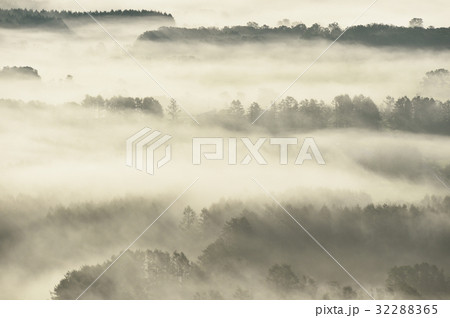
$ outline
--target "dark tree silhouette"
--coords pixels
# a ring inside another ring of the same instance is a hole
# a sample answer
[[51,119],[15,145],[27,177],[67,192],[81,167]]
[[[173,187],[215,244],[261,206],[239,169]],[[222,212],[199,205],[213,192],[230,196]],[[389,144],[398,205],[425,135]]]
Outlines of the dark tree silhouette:
[[[139,36],[139,40],[158,41],[193,41],[219,43],[266,42],[276,42],[322,39],[330,41],[334,40],[344,31],[334,22],[327,27],[323,27],[316,23],[308,27],[302,23],[294,24],[287,20],[281,22],[278,27],[272,28],[265,26],[260,27],[252,22],[244,26],[225,27],[221,29],[213,27],[208,28],[202,27],[193,29],[170,27],[162,27],[154,31],[148,31]],[[389,46],[396,46],[414,48],[450,49],[450,28],[423,28],[419,19],[413,21],[414,26],[409,28],[390,25],[376,24],[352,26],[342,36],[339,41],[380,47]]]
[[[69,29],[62,19],[71,19],[90,18],[87,12],[74,12],[70,11],[42,10],[41,11],[25,9],[0,9],[0,27],[5,28],[25,28],[36,27],[57,30],[67,30]],[[113,18],[117,19],[122,18],[132,18],[143,17],[151,19],[156,18],[161,18],[174,22],[172,15],[156,11],[142,10],[112,10],[110,11],[91,11],[89,14],[97,18]]]
[[167,113],[170,119],[174,121],[175,120],[177,120],[181,111],[181,110],[177,103],[175,99],[171,99],[170,102],[169,106],[167,108]]
[[198,226],[198,219],[196,214],[194,210],[189,206],[188,206],[184,209],[183,214],[183,216],[180,225],[181,229],[186,230],[188,231],[193,229]]

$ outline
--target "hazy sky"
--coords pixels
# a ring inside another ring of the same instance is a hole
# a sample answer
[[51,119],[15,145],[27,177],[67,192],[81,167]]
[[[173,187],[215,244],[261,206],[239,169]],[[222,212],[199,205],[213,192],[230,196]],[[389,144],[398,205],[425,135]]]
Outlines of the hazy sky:
[[[82,0],[78,1],[89,10],[130,9],[153,9],[172,13],[180,26],[215,25],[225,25],[242,24],[252,20],[261,24],[275,25],[279,20],[286,18],[292,21],[301,21],[307,24],[319,22],[325,25],[335,21],[343,25],[348,25],[374,1],[372,0],[346,0],[342,1],[322,0],[318,1],[310,0],[294,0],[266,1],[249,0],[245,1],[235,0],[224,1],[214,0],[193,0],[189,1],[171,0],[156,0],[152,1],[132,0],[125,1],[113,0],[101,0],[93,2]],[[379,22],[400,25],[407,25],[409,20],[414,17],[420,17],[424,19],[425,26],[448,26],[448,1],[444,0],[424,1],[398,0],[394,1],[378,0],[375,4],[361,19],[359,23],[366,23]],[[0,0],[0,7],[19,7],[80,10],[74,0],[59,1],[53,0]]]

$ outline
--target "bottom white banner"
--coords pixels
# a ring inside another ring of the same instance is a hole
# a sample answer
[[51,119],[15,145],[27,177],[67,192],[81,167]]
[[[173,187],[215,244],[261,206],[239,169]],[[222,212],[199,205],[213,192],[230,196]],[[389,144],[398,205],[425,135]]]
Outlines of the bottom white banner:
[[154,300],[138,301],[28,301],[15,300],[17,301],[0,301],[1,311],[1,317],[44,317],[48,318],[91,317],[206,317],[289,317],[383,317],[387,316],[402,317],[450,317],[450,301],[446,300],[408,301],[329,301],[265,300],[236,301],[221,300],[215,301],[209,300],[205,301],[193,300],[174,300],[158,301]]

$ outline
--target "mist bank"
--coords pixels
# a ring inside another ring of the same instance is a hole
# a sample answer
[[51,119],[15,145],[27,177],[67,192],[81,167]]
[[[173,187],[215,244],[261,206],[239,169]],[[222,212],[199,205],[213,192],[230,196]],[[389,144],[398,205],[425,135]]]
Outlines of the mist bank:
[[[297,225],[282,209],[264,195],[244,200],[220,200],[208,206],[192,204],[197,198],[186,198],[174,204],[98,282],[84,295],[83,299],[297,299],[364,299],[368,297]],[[298,220],[378,299],[450,299],[448,277],[450,260],[447,251],[449,236],[450,197],[427,196],[417,203],[353,204],[355,197],[350,194],[323,191],[317,193],[319,199],[303,198],[300,192],[279,201]],[[75,299],[115,258],[132,241],[170,204],[171,196],[155,196],[150,193],[144,197],[131,196],[100,202],[79,202],[71,205],[46,207],[46,200],[23,197],[12,199],[1,198],[0,270],[4,273],[0,279],[1,284],[10,287],[1,291],[1,299]]]
[[167,13],[150,10],[123,10],[95,11],[85,12],[48,10],[12,9],[0,9],[0,28],[20,29],[21,28],[44,28],[48,30],[52,30],[59,31],[64,30],[68,31],[70,29],[65,20],[90,22],[92,16],[101,21],[107,19],[112,19],[116,22],[120,22],[121,19],[128,18],[144,18],[150,21],[157,19],[164,19],[170,22],[174,22],[173,16]]
[[[259,202],[224,201],[196,211],[189,206],[171,212],[158,227],[171,231],[161,235],[158,229],[151,229],[140,243],[125,255],[83,295],[83,299],[331,299],[367,299],[368,297],[279,207],[261,197]],[[376,299],[450,299],[449,256],[447,252],[450,205],[450,197],[443,198],[427,197],[418,205],[400,205],[392,204],[357,206],[316,206],[294,201],[283,201],[283,205],[298,220],[370,291]],[[51,297],[55,299],[76,299],[117,256],[96,265],[86,265],[68,272],[55,287]],[[70,216],[72,212],[52,215],[73,221],[59,223],[70,233],[72,227],[79,227],[78,222],[94,221],[95,227],[104,228],[100,222],[113,212],[116,204],[112,203],[101,218],[96,214],[84,212],[75,219]],[[171,219],[171,229],[166,224]]]
[[[147,69],[185,108],[197,113],[225,107],[230,101],[238,99],[247,106],[256,101],[263,108],[270,106],[272,100],[282,92],[328,45],[324,40],[302,40],[285,43],[264,43],[254,42],[237,46],[219,45],[196,42],[170,42],[136,41],[137,35],[152,28],[148,23],[131,18],[117,22],[103,22],[104,27],[141,62]],[[63,103],[69,100],[81,101],[85,94],[95,96],[100,94],[107,99],[117,95],[139,97],[153,96],[162,102],[167,99],[162,90],[137,67],[121,49],[94,23],[71,23],[65,19],[73,34],[69,36],[52,32],[33,32],[29,30],[0,30],[0,37],[6,42],[0,54],[3,66],[30,66],[39,71],[41,81],[24,83],[12,80],[3,82],[0,91],[1,98],[31,100],[41,100],[52,103]],[[316,98],[328,101],[345,92],[351,96],[362,94],[369,96],[380,106],[387,95],[396,97],[421,95],[445,101],[450,98],[448,86],[420,85],[426,71],[449,68],[448,50],[418,50],[386,48],[377,48],[360,45],[349,46],[339,41],[326,55],[289,90],[288,95],[300,100]],[[159,27],[163,23],[155,23],[154,28]]]
[[[239,44],[247,42],[284,42],[304,40],[323,39],[329,41],[335,41],[344,31],[337,23],[332,23],[327,28],[316,23],[308,27],[302,23],[291,26],[270,27],[266,25],[260,26],[256,23],[250,22],[245,26],[237,26],[218,28],[214,27],[188,28],[162,27],[157,30],[148,31],[139,36],[138,41],[152,41],[161,42],[165,41],[188,42],[193,41],[210,43],[233,44]],[[409,28],[390,25],[376,24],[351,26],[338,40],[348,44],[360,44],[379,47],[390,47],[425,48],[446,50],[450,48],[450,28],[431,28],[415,27]]]
[[[68,203],[90,200],[94,202],[128,194],[141,195],[148,193],[156,195],[167,194],[168,189],[181,189],[194,179],[200,177],[201,200],[211,202],[225,196],[241,198],[255,194],[259,191],[250,177],[258,176],[264,184],[270,184],[281,193],[288,190],[301,188],[305,195],[310,195],[314,189],[327,188],[367,193],[374,202],[412,202],[428,194],[443,194],[447,189],[441,182],[448,184],[450,180],[448,136],[395,131],[390,129],[340,128],[273,132],[262,126],[254,125],[247,121],[242,127],[224,128],[221,118],[208,122],[199,117],[201,125],[196,124],[182,112],[176,112],[173,119],[169,109],[170,103],[159,102],[155,99],[116,97],[105,102],[110,109],[78,104],[49,105],[41,102],[22,102],[2,100],[0,109],[1,121],[0,140],[3,145],[3,155],[0,161],[0,171],[4,177],[0,185],[3,194],[15,196],[21,194],[48,198],[49,204]],[[152,176],[125,165],[125,141],[144,127],[171,135],[172,161]],[[201,165],[192,165],[192,141],[194,137],[224,137],[224,151],[228,151],[228,137],[238,138],[237,162],[241,163],[249,152],[239,139],[246,137],[253,143],[264,137],[267,143],[261,148],[261,153],[269,164],[261,166],[253,160],[248,164],[228,165],[226,160],[204,160]],[[294,162],[305,137],[313,137],[327,165],[318,165],[313,159],[298,166]],[[288,165],[280,165],[280,146],[269,144],[269,137],[297,137],[298,143],[289,147]]]

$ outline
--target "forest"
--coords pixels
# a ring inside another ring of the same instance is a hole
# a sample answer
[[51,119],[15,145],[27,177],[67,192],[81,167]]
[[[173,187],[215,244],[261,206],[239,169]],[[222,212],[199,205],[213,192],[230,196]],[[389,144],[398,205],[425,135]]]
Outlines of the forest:
[[[86,12],[47,10],[13,9],[0,9],[0,28],[23,28],[42,27],[50,29],[69,29],[63,20],[66,19],[72,19],[89,18],[87,11]],[[89,12],[89,14],[97,18],[112,18],[116,19],[125,18],[136,18],[140,17],[153,18],[162,18],[174,21],[171,14],[150,10],[112,10],[110,11],[95,11]]]
[[[255,125],[273,133],[290,132],[298,132],[322,129],[337,128],[356,128],[374,130],[394,130],[422,133],[450,135],[450,100],[443,102],[427,97],[417,96],[410,98],[405,96],[399,98],[387,97],[383,105],[378,106],[368,97],[361,95],[351,97],[347,95],[340,95],[335,97],[331,104],[313,99],[298,101],[292,97],[286,97],[263,113],[264,108],[254,101],[247,108],[238,100],[233,100],[228,107],[217,111],[200,114],[198,116],[200,120],[208,125],[217,125],[231,130],[240,131],[249,130],[256,119]],[[104,110],[116,112],[132,111],[145,112],[160,116],[164,115],[162,106],[155,98],[149,97],[143,99],[118,96],[108,99],[99,96],[95,97],[87,95],[81,104],[86,107],[93,107]],[[172,106],[166,108],[165,115],[168,119],[176,117],[181,108],[172,100]]]
[[[2,7],[24,6],[29,9],[0,9],[0,150],[0,299],[353,299],[450,299],[450,27],[439,4],[403,0],[392,4],[378,2],[373,10],[353,21],[363,3],[344,4],[331,1],[293,1],[278,10],[279,3],[269,2],[254,7],[256,2],[83,2],[92,12],[71,11],[75,2],[6,0]],[[298,165],[293,159],[306,138],[314,139],[325,164],[313,159]],[[224,144],[202,144],[200,165],[194,161],[193,138],[220,138]],[[257,153],[267,159],[267,165],[257,161]],[[290,145],[275,143],[283,137]],[[345,28],[351,20],[356,25]],[[147,173],[153,163],[153,174]]]
[[[178,225],[174,224],[172,240],[177,241],[178,249],[171,251],[149,248],[126,252],[119,261],[84,295],[83,299],[324,299],[363,299],[368,296],[351,281],[344,283],[326,279],[321,271],[326,270],[335,273],[333,261],[320,256],[321,250],[277,207],[268,204],[250,211],[244,203],[226,202],[215,204],[196,213],[189,205],[177,213]],[[450,238],[447,228],[450,209],[450,197],[443,198],[433,197],[425,198],[420,205],[399,205],[393,204],[357,206],[337,206],[287,205],[295,217],[304,221],[328,248],[339,251],[339,255],[346,261],[371,271],[371,275],[380,280],[377,285],[374,281],[370,290],[377,299],[448,299],[450,292],[449,260],[446,251]],[[100,212],[100,206],[89,213],[80,207],[58,211],[46,217],[44,223],[57,222],[69,233],[75,228],[82,227],[90,221],[95,223],[88,227],[100,229],[103,222],[108,222],[112,230],[120,218],[120,214],[107,210]],[[96,265],[85,265],[78,269],[69,271],[52,292],[53,299],[75,299],[117,256],[112,256],[110,260]],[[197,259],[181,250],[189,244],[205,245]],[[439,266],[424,262],[409,264],[399,264],[399,258],[410,258],[413,254],[415,259],[434,260]],[[311,258],[326,265],[308,266]],[[132,215],[139,219],[145,218],[143,211]],[[131,213],[125,204],[122,209]],[[115,231],[110,231],[106,235],[111,236]],[[161,227],[170,228],[164,222]],[[74,242],[67,242],[71,247]]]
[[[175,41],[186,42],[193,41],[226,44],[239,44],[247,42],[274,42],[279,41],[283,42],[318,39],[332,41],[337,39],[344,30],[336,23],[332,23],[327,28],[316,23],[309,27],[302,23],[295,24],[291,26],[282,25],[277,27],[262,26],[250,21],[246,26],[236,26],[220,28],[212,27],[190,28],[168,27],[162,27],[154,31],[148,31],[139,36],[140,41]],[[338,41],[348,44],[360,44],[379,47],[387,47],[391,46],[413,48],[450,49],[450,28],[442,28],[404,27],[380,24],[370,24],[368,25],[359,25],[350,27]]]

